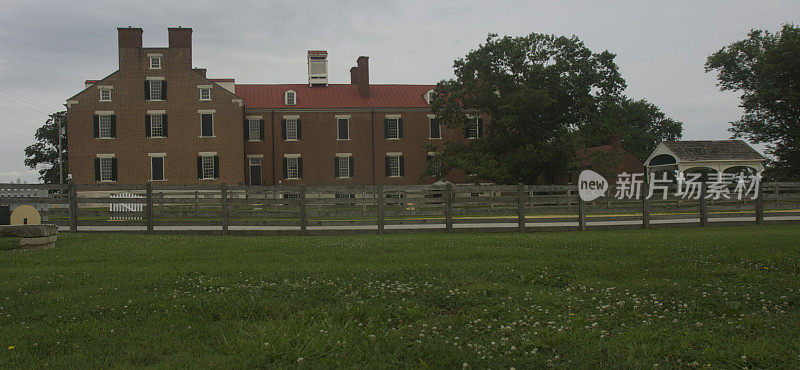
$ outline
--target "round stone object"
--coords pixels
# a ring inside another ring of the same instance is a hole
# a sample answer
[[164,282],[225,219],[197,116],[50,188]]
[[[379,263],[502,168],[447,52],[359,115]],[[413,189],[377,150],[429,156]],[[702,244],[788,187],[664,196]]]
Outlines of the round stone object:
[[41,218],[37,210],[33,207],[29,205],[22,205],[15,208],[11,215],[10,220],[10,225],[41,225]]

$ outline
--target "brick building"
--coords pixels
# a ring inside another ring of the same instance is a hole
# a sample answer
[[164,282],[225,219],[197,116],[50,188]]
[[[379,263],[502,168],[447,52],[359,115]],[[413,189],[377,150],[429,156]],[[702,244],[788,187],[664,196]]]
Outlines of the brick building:
[[[308,51],[308,82],[301,84],[236,84],[233,79],[208,79],[205,69],[192,68],[192,30],[188,28],[169,28],[169,47],[143,48],[141,28],[119,28],[119,69],[102,79],[86,81],[85,89],[67,100],[69,159],[72,180],[80,184],[107,182],[138,184],[154,181],[170,184],[211,184],[220,183],[264,185],[402,185],[433,181],[419,179],[430,154],[423,149],[424,142],[438,144],[447,140],[467,140],[467,136],[483,135],[483,119],[475,118],[473,128],[467,132],[441,127],[430,113],[429,94],[435,85],[390,85],[370,84],[368,58],[361,56],[350,72],[351,84],[328,84],[327,51]],[[454,174],[450,181],[463,182],[463,174]]]

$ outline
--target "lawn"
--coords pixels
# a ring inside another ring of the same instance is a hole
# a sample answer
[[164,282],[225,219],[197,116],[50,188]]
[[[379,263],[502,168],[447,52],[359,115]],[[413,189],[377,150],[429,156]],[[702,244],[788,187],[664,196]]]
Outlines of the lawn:
[[62,234],[55,249],[28,251],[14,249],[15,240],[0,238],[0,368],[143,366],[176,367],[422,367],[523,368],[548,366],[590,368],[621,367],[800,367],[800,226],[763,226],[514,234],[427,234],[270,237],[160,236],[107,234]]

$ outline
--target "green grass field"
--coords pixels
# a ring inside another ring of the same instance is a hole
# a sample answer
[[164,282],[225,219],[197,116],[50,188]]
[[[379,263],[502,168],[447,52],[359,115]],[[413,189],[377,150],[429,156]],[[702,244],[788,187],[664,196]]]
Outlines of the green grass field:
[[96,234],[61,235],[55,249],[27,251],[15,249],[16,240],[0,238],[0,368],[58,367],[79,368],[146,366],[169,367],[444,367],[448,368],[611,367],[800,367],[800,226],[764,226],[515,234],[422,234],[303,237],[233,237]]

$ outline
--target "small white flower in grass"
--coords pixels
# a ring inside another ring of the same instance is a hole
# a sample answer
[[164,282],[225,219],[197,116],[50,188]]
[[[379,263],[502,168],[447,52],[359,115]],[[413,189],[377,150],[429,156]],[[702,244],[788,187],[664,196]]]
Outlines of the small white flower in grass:
[[298,357],[297,361],[298,363],[302,363],[304,360],[304,358],[302,357]]
[[468,368],[469,366],[469,364],[465,362],[465,363],[462,364],[462,368]]

